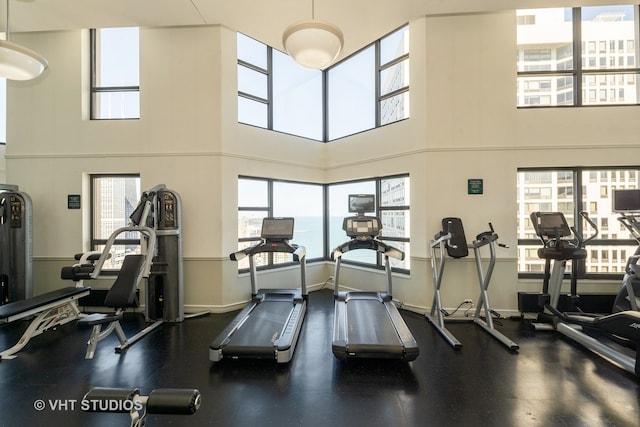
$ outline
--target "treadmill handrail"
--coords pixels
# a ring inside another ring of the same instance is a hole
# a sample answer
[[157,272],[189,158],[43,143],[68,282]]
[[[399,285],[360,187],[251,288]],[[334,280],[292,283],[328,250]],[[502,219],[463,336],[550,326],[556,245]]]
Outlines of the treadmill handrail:
[[365,249],[374,250],[381,253],[386,256],[401,260],[404,260],[405,254],[404,252],[375,238],[366,240],[354,239],[343,243],[333,250],[331,256],[332,260],[336,260],[342,256],[346,252],[361,249]]
[[230,254],[230,259],[237,261],[242,259],[248,256],[252,256],[261,253],[281,252],[286,253],[292,253],[297,260],[304,257],[306,254],[306,249],[304,246],[290,243],[286,240],[279,240],[273,241],[269,239],[262,239],[259,243]]
[[305,299],[307,294],[306,281],[306,247],[301,245],[291,244],[286,240],[281,240],[273,241],[269,239],[262,239],[259,243],[250,247],[234,252],[229,255],[232,261],[239,261],[249,256],[249,268],[251,288],[251,293],[255,298],[259,289],[257,285],[257,267],[254,261],[255,255],[261,253],[271,253],[275,252],[292,253],[294,261],[300,264],[301,274],[300,278],[301,282],[300,287],[302,295]]

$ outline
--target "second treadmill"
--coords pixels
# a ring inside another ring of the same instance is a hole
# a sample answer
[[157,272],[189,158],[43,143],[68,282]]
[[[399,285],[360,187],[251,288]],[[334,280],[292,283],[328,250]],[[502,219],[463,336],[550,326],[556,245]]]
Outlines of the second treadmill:
[[[214,362],[220,361],[223,357],[273,359],[280,363],[289,362],[292,357],[305,314],[307,301],[306,278],[306,247],[288,243],[293,236],[294,218],[264,218],[261,233],[261,243],[231,254],[230,259],[238,261],[249,256],[252,300],[216,338],[209,346],[209,359]],[[258,289],[255,256],[263,253],[292,253],[294,261],[298,261],[301,269],[301,287],[292,289]]]
[[[374,211],[374,195],[349,195],[350,212],[358,212],[357,216],[344,218],[343,229],[351,239],[337,247],[332,253],[332,257],[335,261],[334,287],[335,309],[332,349],[334,355],[341,360],[352,358],[385,358],[409,361],[415,360],[419,354],[419,347],[392,300],[392,277],[389,257],[404,260],[404,252],[388,245],[377,238],[382,228],[381,220],[377,217],[364,216],[364,213]],[[384,257],[387,287],[386,292],[351,291],[347,292],[339,292],[339,277],[342,255],[346,252],[360,249],[372,250]]]

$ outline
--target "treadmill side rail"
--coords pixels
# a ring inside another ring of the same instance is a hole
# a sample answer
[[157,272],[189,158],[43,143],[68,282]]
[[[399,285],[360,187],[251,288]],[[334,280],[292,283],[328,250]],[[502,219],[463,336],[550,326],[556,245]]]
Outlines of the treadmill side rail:
[[337,358],[344,361],[347,357],[347,330],[346,326],[347,322],[346,315],[347,317],[346,302],[336,300],[334,304],[334,324],[332,342],[332,351]]
[[398,333],[400,340],[403,344],[405,355],[402,360],[410,361],[415,360],[419,354],[419,347],[408,327],[402,318],[395,304],[391,303],[385,303],[385,306],[390,317]]
[[[420,353],[418,345],[395,305],[391,302],[382,302],[379,296],[371,295],[367,298],[363,298],[363,292],[355,292],[351,293],[361,298],[351,298],[347,295],[344,300],[335,300],[334,323],[332,347],[332,352],[337,359],[342,360],[353,358],[399,359],[405,361],[414,361]],[[377,324],[369,324],[366,330],[362,329],[363,325],[356,319],[349,320],[349,307],[356,310],[360,318],[364,315],[371,317],[374,312],[373,318]]]
[[274,343],[275,351],[275,357],[278,363],[287,363],[292,359],[294,350],[297,342],[302,325],[304,316],[306,311],[306,301],[296,304],[292,310],[279,339]]
[[229,325],[221,332],[219,334],[210,345],[209,350],[209,357],[210,361],[215,362],[219,361],[223,358],[222,349],[228,342],[230,337],[242,324],[257,305],[255,302],[251,302],[240,311]]

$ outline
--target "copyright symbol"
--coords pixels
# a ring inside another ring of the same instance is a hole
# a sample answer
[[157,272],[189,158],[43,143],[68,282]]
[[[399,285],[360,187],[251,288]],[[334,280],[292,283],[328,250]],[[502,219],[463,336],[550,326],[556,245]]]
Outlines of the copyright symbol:
[[46,405],[45,401],[40,399],[37,400],[33,402],[35,403],[33,404],[34,408],[38,411],[41,411],[45,409]]

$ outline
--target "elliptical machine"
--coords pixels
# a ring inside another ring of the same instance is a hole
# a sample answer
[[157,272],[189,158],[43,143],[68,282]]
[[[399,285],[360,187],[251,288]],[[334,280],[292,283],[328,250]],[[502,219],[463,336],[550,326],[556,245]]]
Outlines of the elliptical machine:
[[613,194],[613,210],[619,213],[618,221],[629,231],[638,244],[633,255],[629,257],[625,266],[625,274],[621,288],[615,300],[612,312],[617,312],[629,310],[639,311],[640,303],[640,194],[640,190],[615,190]]
[[[544,306],[553,316],[553,323],[555,330],[579,343],[598,355],[631,373],[640,379],[640,359],[637,354],[640,347],[640,311],[625,308],[637,307],[638,302],[633,288],[638,286],[638,261],[640,253],[639,247],[634,254],[628,260],[626,266],[626,273],[614,305],[612,314],[600,316],[592,314],[561,312],[553,302],[553,298]],[[621,221],[637,239],[640,228],[634,214],[625,213],[627,211],[640,212],[640,190],[618,190],[614,193],[613,210],[621,213]],[[593,226],[587,215],[582,216]]]
[[554,312],[548,308],[559,309],[561,290],[567,261],[572,260],[570,291],[567,297],[567,311],[573,312],[579,309],[579,296],[577,292],[577,261],[587,257],[586,244],[597,236],[598,232],[597,225],[591,220],[586,212],[581,212],[580,216],[585,219],[595,232],[586,240],[574,227],[569,227],[563,212],[533,212],[530,217],[535,231],[544,246],[538,249],[538,256],[545,261],[545,267],[542,292],[539,297],[538,305],[545,308],[538,316],[538,322],[531,325],[537,330],[553,330],[553,322]]

